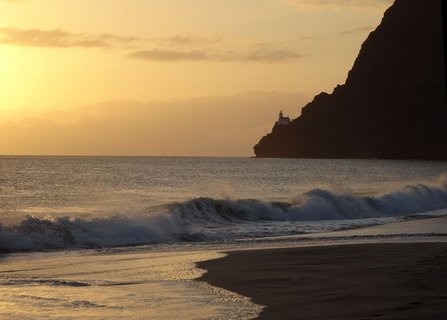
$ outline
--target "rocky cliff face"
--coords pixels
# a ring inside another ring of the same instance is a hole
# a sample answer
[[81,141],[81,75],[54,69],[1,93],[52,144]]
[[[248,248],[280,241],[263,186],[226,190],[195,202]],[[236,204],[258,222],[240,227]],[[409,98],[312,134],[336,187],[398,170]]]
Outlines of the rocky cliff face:
[[427,159],[440,159],[447,160],[447,113],[444,56],[442,29],[442,0],[396,0],[394,4],[387,10],[381,23],[368,37],[364,43],[344,85],[337,86],[332,94],[322,93],[302,109],[302,115],[287,126],[275,126],[272,132],[261,139],[254,149],[257,157],[341,158]]

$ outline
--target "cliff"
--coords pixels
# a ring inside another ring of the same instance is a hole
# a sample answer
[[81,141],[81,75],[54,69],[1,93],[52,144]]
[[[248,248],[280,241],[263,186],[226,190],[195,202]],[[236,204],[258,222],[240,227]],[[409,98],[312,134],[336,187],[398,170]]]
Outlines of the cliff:
[[286,126],[275,126],[270,134],[264,136],[254,148],[257,157],[337,158],[429,159],[447,160],[447,113],[441,0],[396,0],[394,4],[386,11],[380,25],[368,37],[364,43],[344,85],[337,86],[331,94],[321,93],[302,109],[302,115]]

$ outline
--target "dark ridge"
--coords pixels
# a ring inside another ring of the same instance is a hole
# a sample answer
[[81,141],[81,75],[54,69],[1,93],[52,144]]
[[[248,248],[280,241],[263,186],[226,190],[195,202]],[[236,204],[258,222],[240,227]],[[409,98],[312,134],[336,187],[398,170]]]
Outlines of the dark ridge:
[[257,157],[326,158],[364,158],[447,160],[447,113],[444,50],[443,39],[442,0],[396,0],[394,4],[386,11],[380,25],[371,33],[363,44],[344,85],[338,85],[331,94],[323,92],[303,108],[301,116],[284,126],[275,126],[270,134],[264,136],[254,148]]

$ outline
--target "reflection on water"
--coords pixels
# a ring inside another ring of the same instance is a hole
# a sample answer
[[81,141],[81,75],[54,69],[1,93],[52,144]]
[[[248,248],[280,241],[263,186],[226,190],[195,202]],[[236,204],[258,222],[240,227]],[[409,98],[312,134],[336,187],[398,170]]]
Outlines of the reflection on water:
[[195,197],[254,199],[272,201],[288,201],[305,192],[317,188],[338,192],[364,195],[382,193],[410,184],[421,183],[435,179],[447,171],[447,162],[352,160],[210,158],[164,157],[4,157],[0,158],[0,211],[2,224],[8,219],[19,219],[27,214],[44,215],[97,215],[115,213],[130,213],[168,203],[185,201]]
[[249,320],[260,311],[260,307],[252,304],[246,298],[190,280],[201,276],[202,271],[194,267],[194,262],[224,256],[211,251],[175,253],[135,252],[124,250],[112,253],[77,252],[26,254],[4,257],[0,264],[0,319],[120,319],[127,317],[134,319],[170,319],[180,315],[181,319],[241,319],[241,313]]

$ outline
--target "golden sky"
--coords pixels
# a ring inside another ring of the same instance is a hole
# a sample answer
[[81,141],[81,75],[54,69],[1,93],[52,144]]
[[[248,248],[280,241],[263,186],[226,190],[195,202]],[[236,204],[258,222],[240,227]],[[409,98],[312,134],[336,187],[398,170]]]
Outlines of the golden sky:
[[280,109],[295,119],[302,107],[321,91],[331,92],[335,85],[344,82],[364,39],[379,23],[391,0],[0,0],[0,154],[168,155],[249,156],[255,143],[270,130]]

